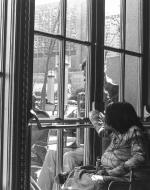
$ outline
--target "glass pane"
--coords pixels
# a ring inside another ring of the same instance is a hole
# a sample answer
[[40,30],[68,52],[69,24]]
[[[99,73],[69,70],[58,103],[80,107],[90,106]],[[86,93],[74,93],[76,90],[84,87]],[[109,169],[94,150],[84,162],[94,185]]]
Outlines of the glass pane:
[[131,56],[126,56],[125,67],[125,101],[129,102],[134,106],[135,110],[139,111],[138,110],[138,108],[140,97],[140,89],[139,82],[140,74],[139,76],[140,71],[139,68],[139,64],[141,60],[140,58]]
[[39,30],[39,31],[51,33],[55,34],[59,34],[60,32],[61,26],[60,19],[61,21],[60,14],[60,0],[35,0],[35,27],[34,25],[35,30]]
[[44,110],[48,113],[51,118],[59,116],[58,115],[58,87],[59,81],[60,51],[60,42],[56,39],[39,36],[35,36],[34,41],[34,52],[33,73],[33,87],[34,105],[35,109],[39,109]]
[[88,15],[87,4],[87,0],[79,0],[81,1],[73,0],[68,0],[67,3],[67,21],[66,36],[75,39],[79,39],[84,41],[88,40]]
[[87,53],[87,47],[79,44],[71,43],[67,42],[66,45],[66,55],[65,74],[65,117],[68,118],[77,118],[84,117],[85,115],[85,93],[86,79],[85,81],[86,73]]
[[141,52],[141,43],[143,30],[142,21],[142,8],[141,3],[142,5],[142,0],[127,0],[126,3],[126,49],[131,51],[140,52]]
[[108,46],[115,47],[119,48],[120,46],[120,0],[106,0],[105,3],[105,45]]
[[83,139],[84,134],[84,130],[83,128],[81,129],[66,129],[64,135],[64,141],[63,158],[63,171],[65,172],[72,171],[74,168],[75,167],[83,165],[84,150]]
[[103,52],[105,53],[104,73],[104,101],[105,107],[111,102],[117,102],[119,98],[119,94],[120,78],[120,70],[121,66],[120,57],[121,55],[119,53],[108,51]]
[[[42,190],[46,189],[49,190],[56,189],[56,184],[54,181],[54,177],[56,176],[57,168],[57,155],[58,151],[57,146],[58,139],[57,134],[58,136],[58,130],[50,129],[51,130],[45,129],[39,130],[37,124],[32,124],[31,133],[32,140],[31,141],[31,158],[30,169],[31,173],[30,174],[37,184],[41,189]],[[76,143],[76,129],[66,129],[65,128],[63,138],[64,136],[63,163],[63,170],[64,172],[71,171],[74,167],[83,165],[83,159],[84,149],[83,144],[79,146]],[[31,183],[32,185],[32,180]]]
[[[49,183],[52,178],[52,176],[55,176],[56,168],[55,169],[56,164],[53,163],[56,162],[57,141],[57,130],[51,130],[45,129],[39,130],[39,129],[36,123],[34,124],[32,124],[31,131],[31,160],[30,167],[31,175],[32,177],[41,188],[42,189],[44,189],[44,187],[49,187],[50,189],[50,183]],[[42,113],[41,115],[37,114],[40,117],[42,117]],[[51,165],[51,169],[50,167]],[[51,178],[50,176],[51,174]]]

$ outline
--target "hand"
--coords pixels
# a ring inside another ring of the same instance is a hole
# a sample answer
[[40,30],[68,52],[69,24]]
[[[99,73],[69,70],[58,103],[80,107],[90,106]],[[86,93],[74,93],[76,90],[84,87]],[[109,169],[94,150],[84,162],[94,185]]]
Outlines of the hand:
[[112,170],[108,170],[107,172],[109,176],[114,176],[114,172]]
[[109,175],[107,171],[104,169],[100,170],[96,173],[96,175],[100,175],[107,176]]

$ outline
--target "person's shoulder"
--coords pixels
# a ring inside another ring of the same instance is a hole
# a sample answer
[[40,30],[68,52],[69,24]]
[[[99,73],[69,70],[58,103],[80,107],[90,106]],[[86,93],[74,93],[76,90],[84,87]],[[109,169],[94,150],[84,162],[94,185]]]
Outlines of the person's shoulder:
[[134,132],[135,130],[140,131],[141,130],[138,126],[134,125],[130,127],[129,130],[130,132]]
[[131,137],[136,136],[134,135],[138,136],[141,136],[142,135],[142,131],[141,128],[135,125],[133,126],[131,126],[128,131],[128,135]]

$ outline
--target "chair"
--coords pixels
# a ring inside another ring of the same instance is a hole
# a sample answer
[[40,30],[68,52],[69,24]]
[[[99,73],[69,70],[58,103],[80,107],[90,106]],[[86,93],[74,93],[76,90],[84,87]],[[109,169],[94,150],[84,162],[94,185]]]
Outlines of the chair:
[[[150,190],[150,165],[144,165],[146,166],[141,166],[137,168],[131,168],[130,171],[130,178],[129,182],[122,182],[112,181],[109,183],[108,190],[120,190],[120,186],[121,188],[121,190]],[[142,172],[143,175],[139,178],[137,179],[134,174],[135,172],[139,172],[138,171]]]

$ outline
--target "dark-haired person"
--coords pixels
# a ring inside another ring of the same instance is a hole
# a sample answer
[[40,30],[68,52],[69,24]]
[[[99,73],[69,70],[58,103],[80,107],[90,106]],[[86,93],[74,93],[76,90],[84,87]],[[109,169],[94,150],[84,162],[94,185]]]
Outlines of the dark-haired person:
[[[98,110],[94,110],[90,112],[90,119],[94,127],[99,134],[104,130],[105,131],[109,130],[112,133],[109,133],[111,140],[110,144],[103,154],[101,160],[102,168],[95,174],[90,174],[84,173],[81,179],[83,179],[82,184],[80,184],[82,190],[83,189],[82,185],[84,182],[84,187],[86,186],[90,190],[102,190],[107,189],[108,185],[111,180],[129,180],[129,170],[131,167],[135,167],[145,163],[146,161],[146,155],[144,139],[143,127],[132,105],[126,102],[122,103],[118,102],[116,103],[112,103],[107,106],[105,113],[104,124],[101,120],[101,116]],[[64,183],[64,188],[68,189],[73,188],[75,182],[66,188]]]

